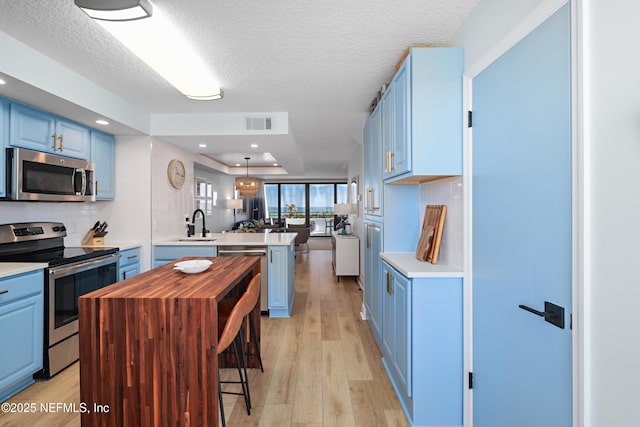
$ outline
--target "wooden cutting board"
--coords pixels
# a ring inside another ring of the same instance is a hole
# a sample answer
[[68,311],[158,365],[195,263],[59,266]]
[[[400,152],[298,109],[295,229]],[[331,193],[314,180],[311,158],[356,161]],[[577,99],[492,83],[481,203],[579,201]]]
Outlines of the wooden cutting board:
[[444,205],[427,205],[425,211],[424,220],[420,237],[416,251],[416,258],[421,261],[426,261],[435,264],[437,263],[447,207]]

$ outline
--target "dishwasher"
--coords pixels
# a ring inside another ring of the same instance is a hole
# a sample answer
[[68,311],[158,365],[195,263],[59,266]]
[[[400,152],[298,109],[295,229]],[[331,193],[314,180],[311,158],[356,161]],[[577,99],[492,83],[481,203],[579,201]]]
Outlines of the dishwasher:
[[268,271],[267,246],[218,246],[218,256],[222,257],[235,256],[259,256],[261,259],[260,263],[261,271],[261,289],[260,306],[261,314],[268,314]]

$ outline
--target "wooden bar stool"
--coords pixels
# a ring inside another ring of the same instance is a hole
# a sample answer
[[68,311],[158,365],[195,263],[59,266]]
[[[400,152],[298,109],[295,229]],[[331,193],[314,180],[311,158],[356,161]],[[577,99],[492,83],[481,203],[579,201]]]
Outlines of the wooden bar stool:
[[[246,368],[247,364],[244,348],[242,323],[245,317],[250,316],[251,329],[253,325],[251,313],[257,303],[260,290],[260,273],[253,277],[244,293],[227,315],[223,307],[219,316],[219,336],[217,354],[221,355],[231,344],[233,347],[240,381],[221,381],[219,368],[218,371],[218,391],[220,410],[222,420],[222,424],[226,427],[222,395],[223,393],[228,394],[243,395],[244,397],[248,415],[250,415],[251,405],[250,393],[247,372]],[[241,384],[242,389],[242,393],[226,391],[222,391],[221,385],[230,383],[235,384]],[[240,340],[240,353],[239,355],[237,343],[238,339]],[[262,362],[258,351],[258,356],[262,367]],[[253,333],[254,340],[256,340],[255,330]]]

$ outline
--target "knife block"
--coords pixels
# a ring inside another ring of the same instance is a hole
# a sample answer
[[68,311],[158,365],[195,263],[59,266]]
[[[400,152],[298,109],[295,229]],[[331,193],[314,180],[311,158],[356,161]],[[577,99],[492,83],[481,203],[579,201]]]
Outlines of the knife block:
[[89,230],[85,235],[82,241],[82,244],[88,246],[103,246],[104,244],[104,236],[99,237],[95,236],[95,232],[93,230]]

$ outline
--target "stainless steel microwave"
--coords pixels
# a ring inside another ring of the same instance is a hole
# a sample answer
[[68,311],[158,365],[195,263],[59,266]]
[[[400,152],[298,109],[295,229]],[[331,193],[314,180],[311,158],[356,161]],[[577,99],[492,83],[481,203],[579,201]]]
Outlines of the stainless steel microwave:
[[6,148],[6,154],[7,180],[6,199],[28,201],[95,201],[95,181],[94,164],[87,161],[65,157],[19,148]]

